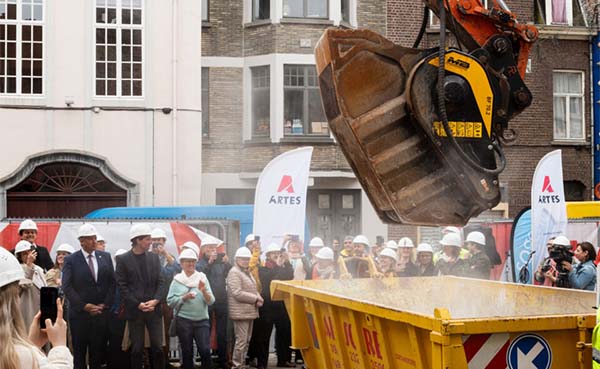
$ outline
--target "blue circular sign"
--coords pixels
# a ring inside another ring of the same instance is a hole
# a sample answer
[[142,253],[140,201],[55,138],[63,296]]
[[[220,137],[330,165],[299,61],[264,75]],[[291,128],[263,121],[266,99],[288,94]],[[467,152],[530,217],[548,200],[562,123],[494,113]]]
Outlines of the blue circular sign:
[[507,352],[507,363],[509,369],[549,369],[552,362],[552,351],[547,341],[542,337],[535,334],[527,333],[519,336],[511,343]]

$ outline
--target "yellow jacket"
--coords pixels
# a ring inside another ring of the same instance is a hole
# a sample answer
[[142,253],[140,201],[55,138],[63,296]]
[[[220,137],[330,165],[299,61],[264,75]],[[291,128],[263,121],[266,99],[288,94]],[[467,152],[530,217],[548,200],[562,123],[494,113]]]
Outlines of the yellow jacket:
[[259,267],[261,263],[260,259],[261,251],[259,247],[255,247],[252,251],[252,257],[250,258],[249,267],[249,271],[255,279],[257,287],[257,290],[260,294],[262,290],[261,280],[260,282],[259,275]]

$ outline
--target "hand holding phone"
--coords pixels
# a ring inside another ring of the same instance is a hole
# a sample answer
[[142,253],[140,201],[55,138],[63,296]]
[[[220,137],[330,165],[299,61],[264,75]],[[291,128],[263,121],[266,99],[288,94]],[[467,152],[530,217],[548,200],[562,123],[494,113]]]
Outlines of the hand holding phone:
[[40,293],[40,312],[41,310],[40,326],[42,329],[46,329],[46,320],[49,319],[55,324],[57,316],[58,310],[57,301],[59,292],[57,287],[42,287]]

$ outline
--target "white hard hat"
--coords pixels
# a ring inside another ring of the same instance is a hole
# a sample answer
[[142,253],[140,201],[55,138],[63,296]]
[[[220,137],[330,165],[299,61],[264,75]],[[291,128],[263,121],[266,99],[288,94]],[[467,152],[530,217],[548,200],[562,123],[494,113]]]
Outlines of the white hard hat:
[[74,253],[75,251],[73,247],[69,244],[63,243],[57,247],[56,252],[66,252],[70,254]]
[[98,242],[105,241],[105,240],[101,234],[97,233],[96,236],[96,241]]
[[250,242],[254,241],[255,239],[255,235],[251,233],[252,234],[248,234],[245,239],[245,243],[246,245]]
[[281,246],[275,243],[272,243],[266,248],[265,255],[267,255],[271,252],[277,252],[281,251]]
[[452,226],[446,226],[442,231],[443,234],[451,233],[455,233],[460,235],[461,233],[460,229],[458,227]]
[[26,219],[20,223],[18,230],[20,232],[23,230],[38,230],[36,223],[32,220],[30,219]]
[[382,250],[379,255],[380,257],[382,256],[389,257],[398,262],[398,256],[396,251],[390,248],[386,248]]
[[236,252],[234,257],[237,258],[251,258],[252,256],[252,254],[250,250],[246,247],[240,247]]
[[399,240],[398,245],[398,247],[401,248],[413,248],[414,246],[413,241],[408,237],[403,237]]
[[166,239],[167,238],[166,234],[164,230],[160,228],[156,228],[152,230],[151,235],[150,233],[151,238],[155,239],[162,238]]
[[32,244],[28,241],[24,240],[20,240],[15,246],[15,251],[14,249],[15,255],[21,252],[27,251],[31,249],[32,248]]
[[562,235],[559,235],[552,241],[553,245],[571,246],[570,241],[568,238]]
[[398,249],[398,244],[393,240],[388,240],[386,244],[386,248],[389,248],[394,250]]
[[86,223],[79,227],[77,235],[77,238],[93,236],[97,236],[97,231],[93,225]]
[[179,256],[179,260],[180,262],[185,259],[192,260],[198,260],[198,255],[191,249],[187,248],[183,250]]
[[309,244],[309,247],[324,247],[324,243],[322,239],[318,237],[313,237],[315,238],[312,238]]
[[127,250],[123,249],[118,249],[115,254],[115,257],[127,253]]
[[25,278],[24,272],[18,260],[8,251],[2,247],[0,247],[0,287],[3,287],[9,284],[20,280]]
[[367,237],[363,235],[358,235],[354,237],[353,242],[354,243],[359,243],[364,244],[367,246],[369,246],[369,241]]
[[428,252],[433,253],[433,249],[431,245],[428,243],[420,243],[417,247],[417,253],[424,252]]
[[484,246],[486,245],[486,240],[485,236],[482,232],[476,231],[474,231],[469,233],[466,239],[466,242],[470,242],[475,243],[479,245]]
[[450,246],[461,247],[461,239],[459,234],[452,232],[445,234],[440,242],[441,245],[446,246]]
[[152,232],[150,226],[144,223],[136,223],[130,228],[129,237],[130,241],[138,237],[143,236],[150,236]]
[[191,241],[186,241],[181,247],[182,250],[189,249],[190,249],[198,255],[199,255],[200,251],[200,250],[197,244]]
[[333,261],[334,259],[334,253],[332,249],[328,247],[323,247],[317,252],[315,256],[316,258],[325,260],[329,260]]

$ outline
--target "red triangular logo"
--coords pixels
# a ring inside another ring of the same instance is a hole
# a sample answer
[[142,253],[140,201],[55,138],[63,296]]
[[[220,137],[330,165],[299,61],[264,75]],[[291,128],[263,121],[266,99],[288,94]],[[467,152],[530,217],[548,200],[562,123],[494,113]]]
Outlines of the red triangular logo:
[[551,185],[549,176],[545,176],[543,184],[542,191],[543,192],[553,193],[554,191]]
[[289,193],[294,193],[294,190],[292,184],[292,177],[288,175],[284,175],[282,178],[277,191],[278,193],[281,192],[285,191]]

